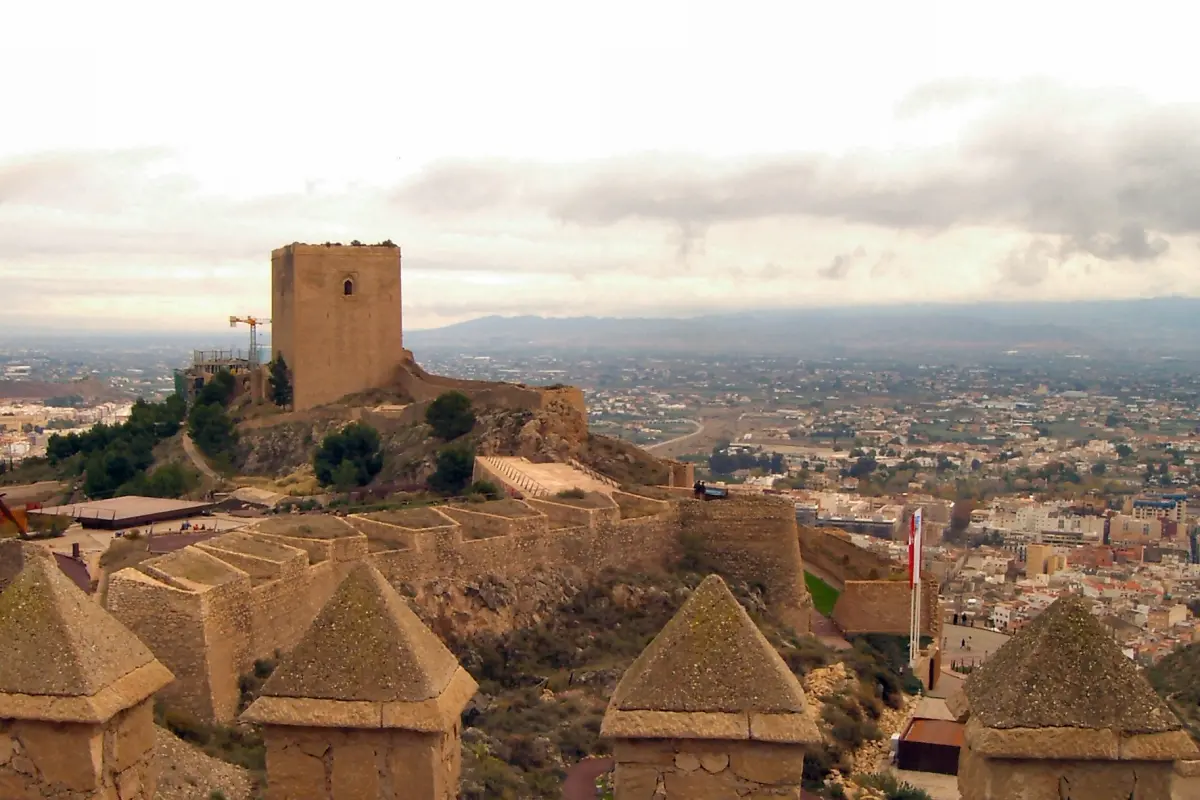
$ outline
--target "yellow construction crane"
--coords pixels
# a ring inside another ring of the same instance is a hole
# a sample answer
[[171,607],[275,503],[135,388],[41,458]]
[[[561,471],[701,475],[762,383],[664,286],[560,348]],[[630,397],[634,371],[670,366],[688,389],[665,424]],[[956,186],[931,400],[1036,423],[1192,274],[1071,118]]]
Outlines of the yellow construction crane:
[[262,319],[251,316],[242,317],[234,316],[230,316],[229,320],[231,328],[235,328],[239,323],[248,325],[250,329],[250,348],[248,360],[250,368],[253,369],[259,365],[259,355],[257,335],[257,328],[261,325],[270,324],[271,319]]

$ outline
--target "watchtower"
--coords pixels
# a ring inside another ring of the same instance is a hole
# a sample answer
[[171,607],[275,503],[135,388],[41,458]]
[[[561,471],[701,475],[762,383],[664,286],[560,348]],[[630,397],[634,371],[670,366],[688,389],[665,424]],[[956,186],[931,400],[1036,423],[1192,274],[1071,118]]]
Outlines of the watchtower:
[[393,381],[402,359],[401,252],[397,245],[316,245],[293,243],[272,251],[272,358],[282,354],[291,372],[296,410],[336,401],[347,395],[383,386]]

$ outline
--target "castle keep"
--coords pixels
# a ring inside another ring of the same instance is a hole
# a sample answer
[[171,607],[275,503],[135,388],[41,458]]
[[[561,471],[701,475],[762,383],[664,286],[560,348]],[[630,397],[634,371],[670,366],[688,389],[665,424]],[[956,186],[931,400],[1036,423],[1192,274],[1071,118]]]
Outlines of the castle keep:
[[282,354],[292,373],[295,409],[304,409],[338,400],[344,396],[391,384],[403,359],[401,296],[401,251],[393,244],[367,246],[317,245],[294,243],[272,251],[272,357]]

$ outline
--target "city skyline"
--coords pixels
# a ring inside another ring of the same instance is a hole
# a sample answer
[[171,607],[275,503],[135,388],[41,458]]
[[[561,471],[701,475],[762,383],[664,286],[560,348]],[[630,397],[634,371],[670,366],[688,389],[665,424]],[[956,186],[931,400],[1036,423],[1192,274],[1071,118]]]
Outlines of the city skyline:
[[749,308],[997,299],[1034,300],[1198,294],[1195,185],[1200,174],[1200,100],[1183,67],[1190,25],[1168,4],[1148,3],[1140,19],[1099,10],[1081,19],[1065,10],[1016,3],[1001,17],[987,18],[947,3],[812,9],[777,3],[747,3],[734,20],[696,4],[609,5],[604,15],[578,17],[550,4],[524,3],[497,10],[470,3],[409,10],[342,4],[334,20],[268,2],[248,9],[217,3],[206,17],[175,21],[144,2],[123,2],[100,9],[68,3],[73,25],[60,25],[64,10],[19,9],[0,63],[17,81],[12,106],[26,111],[19,124],[0,131],[0,280],[9,299],[9,321],[26,327],[218,328],[229,314],[267,313],[270,249],[290,241],[395,240],[404,250],[406,328],[432,327],[488,314],[672,316]]

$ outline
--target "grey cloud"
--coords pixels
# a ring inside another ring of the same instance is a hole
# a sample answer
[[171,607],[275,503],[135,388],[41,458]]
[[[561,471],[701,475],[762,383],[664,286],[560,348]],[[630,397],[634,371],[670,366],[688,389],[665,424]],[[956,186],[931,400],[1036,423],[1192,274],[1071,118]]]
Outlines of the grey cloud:
[[1013,250],[1000,264],[1000,278],[1004,282],[1027,288],[1040,284],[1048,277],[1056,259],[1056,249],[1053,244],[1043,239],[1034,239],[1024,246]]
[[860,260],[866,256],[866,249],[860,245],[854,251],[836,255],[827,266],[816,271],[819,277],[832,280],[840,280],[847,277],[852,267]]
[[886,276],[891,270],[896,258],[896,254],[890,250],[884,252],[876,261],[872,266],[869,273],[871,278],[876,279]]
[[855,153],[839,157],[804,152],[736,162],[691,161],[648,155],[554,170],[538,165],[448,163],[435,167],[400,193],[401,202],[410,209],[437,208],[443,213],[480,211],[481,193],[472,189],[455,198],[453,187],[477,183],[506,203],[520,202],[566,223],[597,227],[632,221],[663,223],[679,234],[684,255],[715,224],[793,216],[835,219],[844,222],[936,233],[958,226],[997,226],[1044,236],[1108,260],[1148,260],[1166,251],[1166,236],[1200,233],[1200,105],[1154,105],[1124,92],[1082,94],[1046,83],[1030,82],[1007,87],[963,85],[934,87],[906,102],[910,110],[982,97],[989,104],[953,145],[906,155]]

